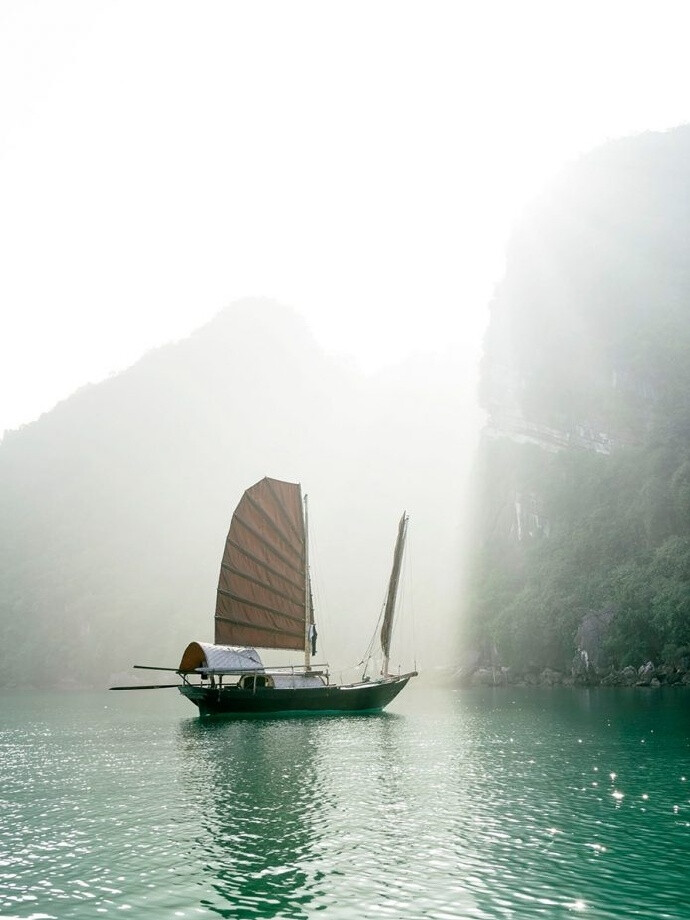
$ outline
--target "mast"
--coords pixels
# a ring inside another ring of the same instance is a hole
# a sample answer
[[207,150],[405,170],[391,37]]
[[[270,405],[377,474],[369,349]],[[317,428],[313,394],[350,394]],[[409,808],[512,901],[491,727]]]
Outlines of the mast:
[[310,670],[310,662],[311,638],[310,634],[311,620],[310,586],[309,567],[309,539],[308,516],[308,497],[305,493],[304,500],[304,554],[305,568],[304,599],[305,621],[304,643],[305,663],[305,670]]
[[389,673],[389,657],[394,615],[401,570],[409,516],[404,512],[399,522],[398,533],[394,552],[393,563],[386,601],[384,618],[380,636],[381,646],[383,653],[383,660],[382,673],[385,678]]

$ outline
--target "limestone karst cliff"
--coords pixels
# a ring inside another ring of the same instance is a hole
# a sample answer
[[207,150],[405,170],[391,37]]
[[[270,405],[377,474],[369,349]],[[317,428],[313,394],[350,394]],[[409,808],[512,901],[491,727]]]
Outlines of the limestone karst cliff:
[[479,453],[475,486],[478,544],[470,564],[471,593],[465,619],[465,640],[483,650],[483,656],[519,667],[569,667],[577,650],[577,632],[587,614],[610,610],[599,659],[604,664],[627,664],[682,655],[690,642],[690,204],[690,126],[659,134],[648,134],[609,143],[573,164],[539,197],[515,228],[504,277],[493,300],[482,371],[481,398],[489,416]]

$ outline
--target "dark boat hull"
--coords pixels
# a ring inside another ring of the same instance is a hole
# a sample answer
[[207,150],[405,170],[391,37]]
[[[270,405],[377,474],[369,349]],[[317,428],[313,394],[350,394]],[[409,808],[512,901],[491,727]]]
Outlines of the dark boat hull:
[[404,675],[350,685],[325,685],[321,687],[287,689],[259,688],[253,690],[232,686],[220,688],[187,684],[179,688],[180,692],[198,707],[201,715],[263,716],[270,715],[319,714],[361,714],[381,711],[404,687],[415,672]]

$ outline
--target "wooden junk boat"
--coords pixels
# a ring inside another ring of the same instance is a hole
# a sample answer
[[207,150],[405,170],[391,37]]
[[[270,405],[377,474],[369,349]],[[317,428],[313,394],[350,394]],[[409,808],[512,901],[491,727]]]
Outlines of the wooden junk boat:
[[[238,716],[313,713],[332,714],[380,712],[404,687],[417,671],[395,675],[389,674],[389,656],[396,601],[408,521],[405,512],[400,521],[380,636],[383,663],[381,676],[347,684],[331,684],[328,665],[312,663],[317,637],[310,580],[308,550],[308,508],[300,485],[266,477],[246,490],[233,515],[220,568],[215,617],[215,643],[190,642],[177,668],[155,670],[174,670],[181,678],[180,693],[198,707],[201,715],[229,714]],[[287,667],[264,667],[256,648],[303,651],[305,662]]]

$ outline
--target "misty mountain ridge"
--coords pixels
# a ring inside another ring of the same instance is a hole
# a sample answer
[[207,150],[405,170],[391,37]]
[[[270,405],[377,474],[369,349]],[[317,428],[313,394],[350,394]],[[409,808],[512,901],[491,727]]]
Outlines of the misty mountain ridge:
[[[323,353],[295,313],[267,301],[247,301],[231,306],[187,339],[153,350],[123,373],[82,389],[30,425],[7,435],[0,445],[0,526],[4,681],[11,683],[100,685],[132,663],[174,664],[191,638],[211,639],[218,569],[231,514],[244,488],[266,475],[302,482],[311,499],[310,513],[317,550],[314,561],[317,611],[327,652],[337,650],[339,667],[359,660],[373,630],[388,575],[397,519],[404,507],[413,513],[412,547],[425,547],[414,562],[418,614],[428,619],[426,649],[440,645],[457,600],[454,591],[458,519],[447,514],[448,500],[458,505],[463,479],[460,444],[473,438],[471,370],[415,359],[409,370],[366,377]],[[319,609],[319,585],[328,590]]]
[[[551,667],[569,674],[573,661],[636,668],[650,659],[673,664],[690,654],[690,517],[688,500],[690,431],[690,125],[663,133],[650,133],[609,143],[572,164],[534,205],[517,228],[509,247],[505,276],[492,303],[482,373],[481,396],[489,415],[475,481],[478,544],[472,560],[472,597],[467,611],[466,638],[492,662],[520,669]],[[583,646],[583,623],[603,624],[595,648]]]

